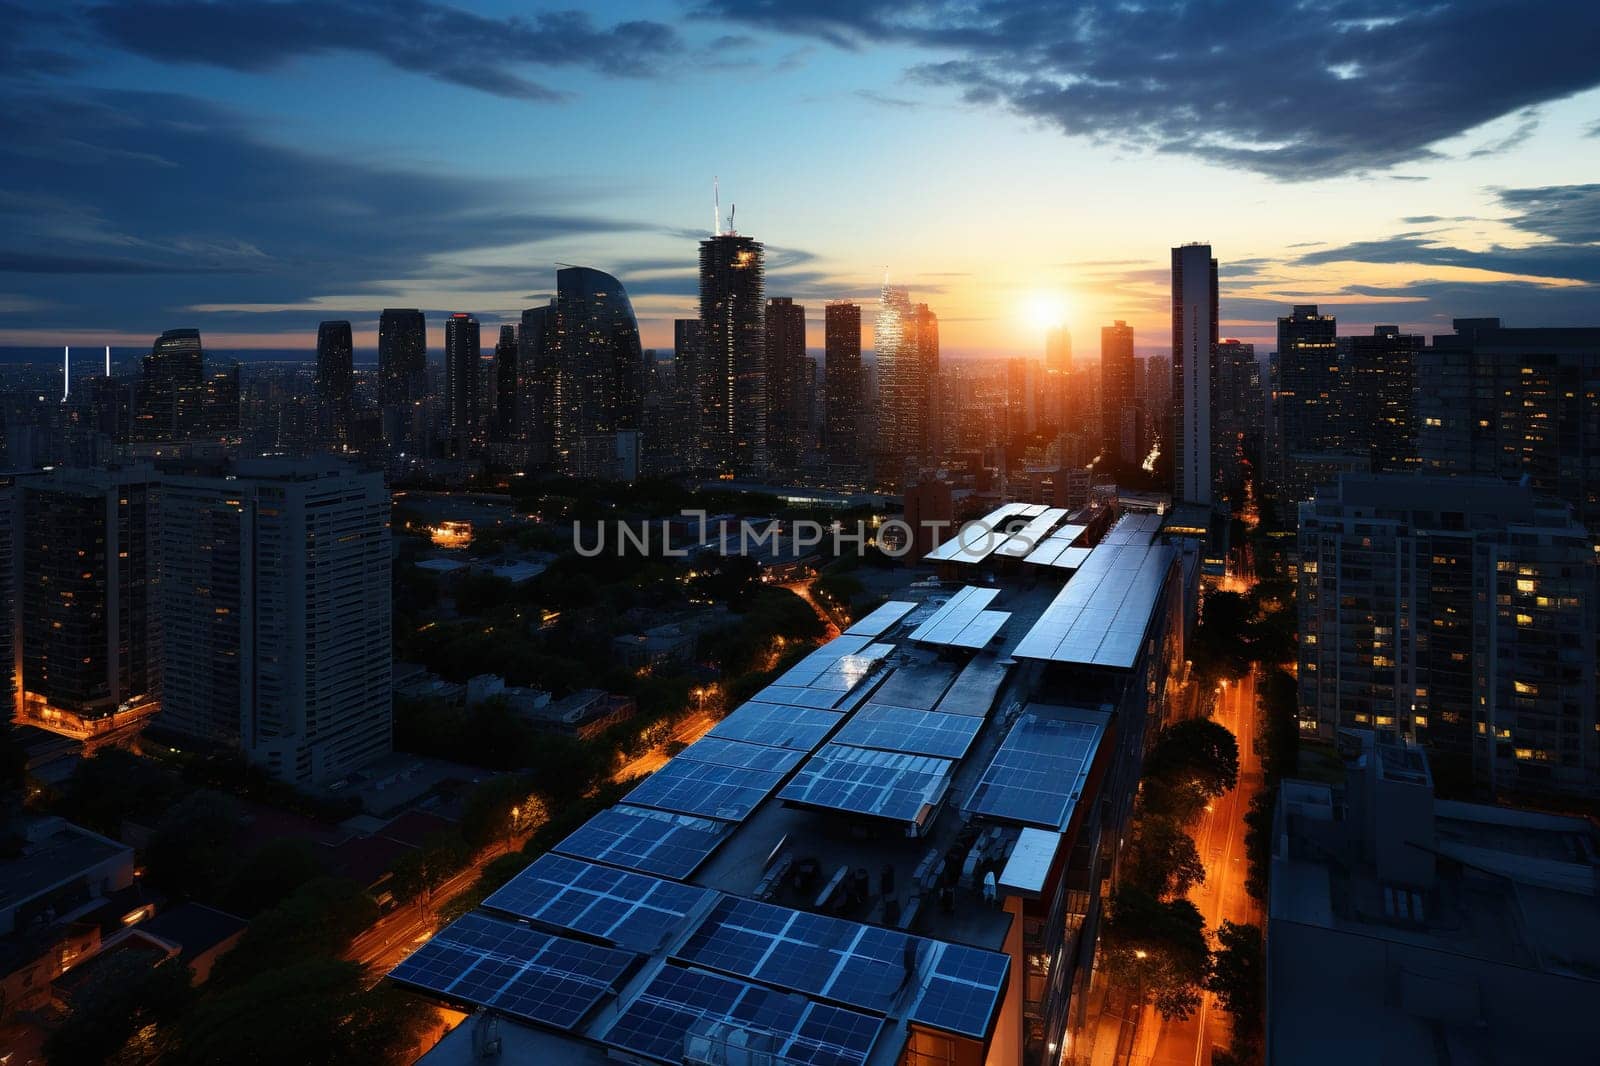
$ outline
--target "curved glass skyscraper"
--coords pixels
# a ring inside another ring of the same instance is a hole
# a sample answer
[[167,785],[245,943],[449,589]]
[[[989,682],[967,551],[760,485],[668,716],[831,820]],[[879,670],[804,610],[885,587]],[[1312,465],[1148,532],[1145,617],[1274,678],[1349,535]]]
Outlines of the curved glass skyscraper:
[[560,471],[586,476],[631,479],[636,473],[642,410],[643,361],[638,325],[626,291],[616,277],[588,267],[569,267],[558,270],[554,305],[553,367],[545,402],[553,467]]

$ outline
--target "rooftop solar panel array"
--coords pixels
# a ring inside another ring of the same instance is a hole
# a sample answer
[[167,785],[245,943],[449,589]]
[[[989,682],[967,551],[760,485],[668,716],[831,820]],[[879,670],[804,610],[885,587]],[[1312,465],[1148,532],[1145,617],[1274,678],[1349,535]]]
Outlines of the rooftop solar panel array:
[[875,638],[886,632],[918,606],[917,602],[891,600],[883,604],[867,615],[857,621],[844,631],[845,635],[864,636]]
[[852,715],[834,739],[838,742],[860,747],[937,756],[954,759],[963,757],[982,726],[983,717],[881,705],[869,703]]
[[628,804],[736,822],[744,820],[758,804],[783,782],[783,774],[774,772],[675,758],[647,777],[624,798]]
[[678,754],[677,758],[725,766],[754,769],[783,774],[794,768],[804,757],[804,753],[719,737],[706,736],[690,745]]
[[1131,513],[1122,516],[1110,530],[1109,529],[1099,543],[1116,545],[1133,544],[1143,546],[1151,544],[1163,525],[1165,518],[1161,515],[1150,513]]
[[773,684],[757,693],[755,700],[763,703],[831,710],[841,706],[846,702],[847,693],[831,689],[816,689]]
[[1013,651],[1015,657],[1129,669],[1136,661],[1175,552],[1169,545],[1132,543],[1108,544],[1097,545]]
[[780,794],[780,798],[797,803],[872,816],[910,824],[922,824],[928,812],[941,801],[949,785],[954,762],[942,758],[865,749],[831,742],[810,758]]
[[801,752],[810,752],[820,745],[829,732],[838,724],[842,716],[834,712],[804,707],[779,705],[752,701],[743,705],[714,727],[706,736],[783,748]]
[[1006,986],[1010,961],[1007,955],[954,944],[936,944],[938,955],[926,987],[910,1015],[911,1021],[981,1039],[988,1036],[999,998]]
[[994,550],[994,554],[1010,558],[1025,558],[1040,544],[1069,513],[1065,508],[1046,508],[1037,516],[1032,518],[1019,530],[1015,532]]
[[621,981],[638,957],[632,953],[554,936],[516,923],[473,912],[444,928],[393,969],[390,978],[458,1002],[487,1007],[521,1019],[564,1030],[573,1028]]
[[958,590],[936,611],[910,634],[911,641],[941,645],[954,644],[966,629],[971,626],[1000,593],[998,589],[968,585]]
[[933,708],[944,713],[983,717],[987,716],[1010,670],[1008,661],[993,656],[979,655],[969,660],[954,681],[936,703]]
[[[872,638],[864,635],[843,635],[812,652],[778,678],[771,689],[821,690],[834,693],[834,701],[852,689],[869,673],[876,664],[895,650],[894,645],[872,643]],[[781,702],[799,702],[787,698]]]
[[687,879],[726,838],[732,827],[726,822],[620,804],[599,812],[557,845],[555,850],[565,854],[642,872],[678,879]]
[[1014,520],[1032,518],[1042,514],[1045,509],[1042,505],[1031,505],[1007,502],[980,519],[965,524],[950,538],[936,547],[924,557],[925,561],[940,562],[981,563],[1009,537],[1003,528]]
[[632,1002],[628,1003],[604,1035],[605,1042],[617,1048],[666,1063],[677,1064],[687,1061],[716,1061],[719,1024],[730,1029],[728,1043],[749,1050],[743,1061],[803,1064],[807,1066],[861,1066],[867,1061],[882,1025],[882,1019],[711,973],[667,964]]
[[713,894],[705,889],[553,854],[544,854],[483,901],[486,908],[524,917],[541,925],[584,933],[623,948],[650,954]]
[[1104,729],[1104,716],[1096,712],[1078,712],[1074,718],[1048,717],[1029,711],[1018,717],[966,804],[967,813],[1053,829],[1065,828],[1072,809],[1085,784],[1087,774]]

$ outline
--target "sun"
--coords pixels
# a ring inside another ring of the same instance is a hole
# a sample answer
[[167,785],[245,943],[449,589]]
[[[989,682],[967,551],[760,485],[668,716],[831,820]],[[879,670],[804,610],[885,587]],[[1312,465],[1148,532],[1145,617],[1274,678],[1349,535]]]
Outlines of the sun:
[[1025,319],[1033,330],[1042,333],[1047,332],[1063,324],[1066,318],[1067,306],[1064,298],[1059,292],[1039,291],[1029,295],[1024,302],[1023,313]]

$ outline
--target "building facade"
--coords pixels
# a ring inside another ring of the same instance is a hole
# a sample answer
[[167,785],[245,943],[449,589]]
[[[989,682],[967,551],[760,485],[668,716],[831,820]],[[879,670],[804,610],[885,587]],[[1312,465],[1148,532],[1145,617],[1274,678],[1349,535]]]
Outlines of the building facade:
[[343,449],[351,443],[354,410],[353,336],[350,321],[323,321],[318,327],[315,384],[322,417],[325,443],[335,449]]
[[700,243],[699,281],[700,301],[700,349],[698,394],[701,456],[698,464],[705,469],[738,476],[762,475],[767,467],[767,419],[766,340],[764,326],[764,247],[758,240],[732,232],[720,232]]
[[1215,350],[1219,337],[1217,263],[1208,244],[1188,244],[1172,249],[1172,439],[1175,481],[1174,496],[1178,501],[1209,505],[1213,502],[1212,435],[1212,384]]
[[166,478],[163,484],[162,542],[166,560],[160,613],[173,638],[165,644],[165,669],[172,686],[160,718],[162,726],[205,743],[237,749],[278,779],[298,784],[327,784],[392,750],[389,498],[381,476],[319,458],[301,461],[240,461],[227,478]]
[[480,407],[479,384],[480,342],[480,327],[477,319],[467,313],[454,313],[445,322],[445,433],[452,456],[463,456],[474,450],[480,435],[478,416]]
[[1140,433],[1140,413],[1136,404],[1134,382],[1134,332],[1124,321],[1118,320],[1111,326],[1101,327],[1100,379],[1101,424],[1103,437],[1102,454],[1113,464],[1136,464],[1142,459]]
[[806,353],[806,331],[805,308],[787,297],[775,297],[768,300],[765,310],[765,349],[767,384],[767,424],[769,461],[775,471],[792,472],[802,464],[809,450],[808,401],[810,397],[810,363]]
[[836,473],[860,468],[863,464],[862,448],[864,444],[861,422],[863,398],[861,351],[861,307],[848,301],[828,303],[825,312],[825,352],[824,356],[825,416],[824,442],[829,470]]
[[191,440],[201,435],[204,423],[204,358],[200,333],[195,328],[167,330],[154,342],[151,352],[144,359],[142,376],[138,387],[134,429],[137,440],[160,443]]

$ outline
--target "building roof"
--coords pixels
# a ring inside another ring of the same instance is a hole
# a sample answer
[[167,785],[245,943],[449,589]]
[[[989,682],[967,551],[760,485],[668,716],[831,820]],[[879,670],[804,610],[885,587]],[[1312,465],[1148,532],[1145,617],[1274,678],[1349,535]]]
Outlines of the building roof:
[[88,874],[105,862],[122,857],[132,860],[131,848],[59,818],[44,818],[31,821],[26,828],[26,840],[19,855],[0,863],[0,909],[9,909],[40,896],[65,883]]

